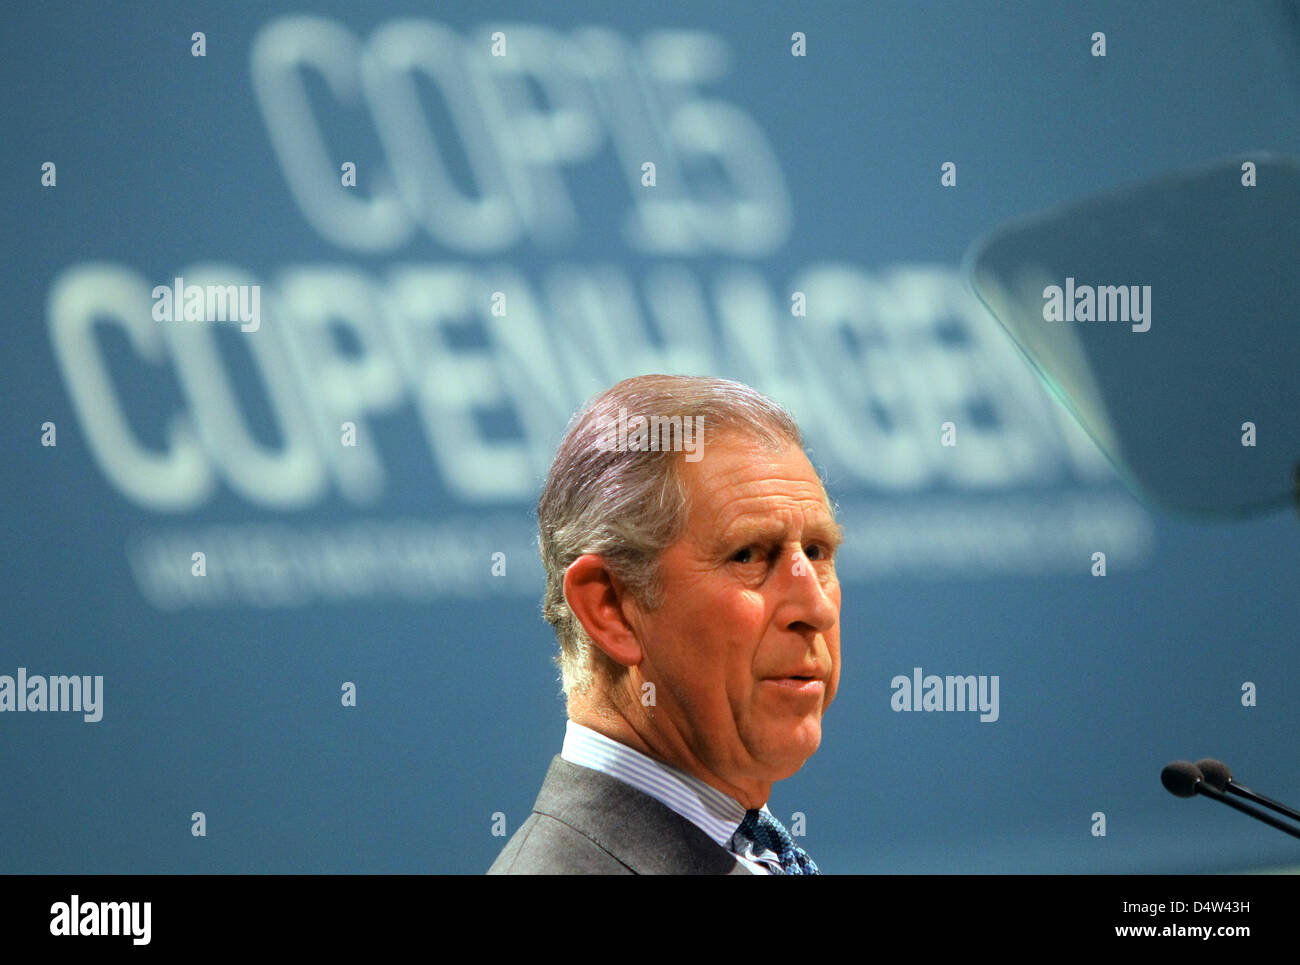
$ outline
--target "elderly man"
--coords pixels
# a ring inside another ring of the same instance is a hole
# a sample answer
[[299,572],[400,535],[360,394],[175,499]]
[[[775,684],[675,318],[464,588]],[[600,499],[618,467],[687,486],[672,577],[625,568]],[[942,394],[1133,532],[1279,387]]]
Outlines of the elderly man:
[[840,589],[833,562],[842,535],[823,485],[803,451],[800,429],[782,408],[745,385],[720,379],[654,375],[625,380],[595,398],[569,423],[538,504],[541,552],[548,576],[542,612],[555,629],[569,720],[561,754],[553,760],[531,814],[503,849],[488,873],[819,873],[816,865],[765,807],[773,783],[793,775],[819,747],[822,717],[838,686]]

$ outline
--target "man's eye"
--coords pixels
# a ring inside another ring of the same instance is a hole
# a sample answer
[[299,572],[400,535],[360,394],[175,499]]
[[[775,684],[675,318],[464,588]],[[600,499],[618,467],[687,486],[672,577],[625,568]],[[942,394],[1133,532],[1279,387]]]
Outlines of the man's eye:
[[733,554],[732,561],[740,563],[749,563],[758,560],[758,554],[753,547],[746,547]]

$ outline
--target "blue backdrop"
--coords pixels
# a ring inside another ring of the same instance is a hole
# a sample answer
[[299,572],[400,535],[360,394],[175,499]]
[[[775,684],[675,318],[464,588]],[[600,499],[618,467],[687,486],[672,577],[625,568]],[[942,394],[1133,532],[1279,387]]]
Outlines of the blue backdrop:
[[[627,375],[659,371],[737,377],[779,400],[797,416],[845,524],[842,684],[818,755],[773,793],[774,813],[806,815],[806,846],[827,872],[1208,871],[1293,864],[1291,842],[1222,808],[1173,800],[1157,779],[1167,760],[1217,755],[1271,797],[1300,800],[1294,737],[1300,718],[1296,518],[1286,513],[1234,524],[1183,522],[1136,502],[969,292],[958,268],[971,241],[1012,217],[1252,149],[1297,153],[1297,33],[1287,4],[1144,3],[519,3],[57,4],[12,11],[0,40],[5,86],[6,298],[12,309],[3,353],[5,541],[0,675],[102,675],[102,715],[0,712],[0,871],[53,873],[294,872],[482,872],[526,814],[565,729],[549,627],[542,621],[533,503],[568,416],[589,396]],[[892,679],[922,673],[998,676],[999,715],[894,711]],[[160,318],[156,290],[177,280],[245,294],[248,314],[225,322]],[[958,446],[940,445],[943,422],[957,425]]]

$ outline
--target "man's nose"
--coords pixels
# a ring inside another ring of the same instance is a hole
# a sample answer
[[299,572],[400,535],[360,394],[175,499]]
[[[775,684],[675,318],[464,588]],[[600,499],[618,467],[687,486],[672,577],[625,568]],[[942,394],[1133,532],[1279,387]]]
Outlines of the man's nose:
[[790,629],[799,630],[807,628],[819,633],[825,632],[833,627],[838,618],[838,608],[831,594],[834,578],[834,574],[830,576],[831,583],[823,583],[823,577],[815,565],[800,548],[792,553],[783,567],[785,571],[781,586],[783,612],[778,613],[779,622]]

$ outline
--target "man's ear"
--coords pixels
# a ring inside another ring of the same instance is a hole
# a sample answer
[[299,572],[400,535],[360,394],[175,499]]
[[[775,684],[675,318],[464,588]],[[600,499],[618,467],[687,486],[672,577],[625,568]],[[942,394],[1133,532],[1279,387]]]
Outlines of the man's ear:
[[595,646],[617,663],[624,666],[634,666],[642,662],[643,650],[627,617],[626,608],[634,603],[623,583],[610,571],[603,557],[587,553],[575,560],[565,571],[563,587],[566,602]]

